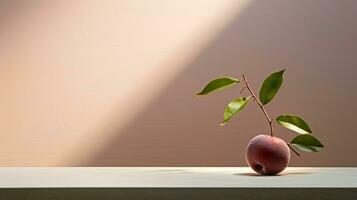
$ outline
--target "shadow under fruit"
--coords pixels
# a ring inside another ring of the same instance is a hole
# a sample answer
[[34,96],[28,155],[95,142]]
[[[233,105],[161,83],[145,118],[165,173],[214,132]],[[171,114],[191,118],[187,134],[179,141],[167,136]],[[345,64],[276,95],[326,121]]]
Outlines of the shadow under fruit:
[[[274,135],[272,119],[266,110],[265,105],[267,104],[275,97],[283,82],[284,69],[270,74],[264,81],[261,87],[259,95],[259,100],[250,86],[246,76],[242,74],[244,84],[241,93],[243,93],[247,89],[250,95],[237,98],[232,100],[226,107],[224,111],[224,118],[221,124],[222,126],[225,124],[240,111],[252,100],[255,102],[262,111],[267,120],[270,130],[270,134],[256,136],[251,140],[247,146],[246,155],[247,164],[255,171],[263,175],[275,175],[283,171],[289,163],[290,157],[290,150],[294,152],[297,156],[301,156],[292,146],[297,148],[302,151],[309,152],[318,152],[324,147],[322,143],[312,135],[312,131],[306,122],[300,116],[289,114],[284,114],[277,117],[276,122],[284,127],[299,134],[288,143]],[[197,95],[201,96],[206,95],[214,91],[221,90],[241,82],[239,79],[228,77],[221,77],[213,80],[206,85]]]

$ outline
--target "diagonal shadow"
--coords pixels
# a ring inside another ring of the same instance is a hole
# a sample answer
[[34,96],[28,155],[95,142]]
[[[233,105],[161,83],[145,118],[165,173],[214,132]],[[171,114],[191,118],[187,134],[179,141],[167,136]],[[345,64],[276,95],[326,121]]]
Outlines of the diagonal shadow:
[[[239,72],[245,72],[257,91],[264,76],[273,71],[288,66],[286,78],[290,82],[282,88],[278,97],[268,108],[275,115],[287,111],[300,114],[313,123],[320,137],[330,148],[321,153],[318,160],[315,155],[309,154],[298,160],[293,157],[292,165],[337,165],[341,163],[345,165],[357,165],[357,158],[347,161],[342,158],[330,158],[330,154],[347,153],[340,146],[334,133],[339,129],[328,121],[335,120],[338,124],[341,111],[331,108],[331,104],[342,104],[344,98],[355,98],[356,95],[335,89],[343,86],[345,90],[350,90],[356,83],[354,76],[357,64],[352,51],[343,51],[347,47],[356,50],[357,45],[349,42],[357,40],[357,29],[354,24],[355,14],[354,10],[357,6],[357,1],[335,1],[331,0],[301,1],[270,0],[253,2],[192,61],[144,111],[112,140],[109,144],[90,159],[79,165],[86,166],[234,166],[245,165],[244,158],[245,146],[253,136],[268,131],[264,117],[253,103],[230,123],[223,127],[218,127],[224,106],[229,100],[239,95],[239,89],[233,89],[197,99],[194,95],[210,78],[222,75],[240,76]],[[353,119],[353,112],[357,110],[353,104],[350,111],[344,111],[344,120]],[[348,129],[353,128],[351,124],[338,128],[348,134]],[[325,95],[330,97],[328,101],[320,101]],[[332,114],[328,117],[324,114],[326,109]],[[284,137],[289,138],[293,135],[283,133]],[[303,104],[309,98],[310,104]],[[344,73],[338,73],[342,69]],[[328,84],[334,81],[334,85]]]

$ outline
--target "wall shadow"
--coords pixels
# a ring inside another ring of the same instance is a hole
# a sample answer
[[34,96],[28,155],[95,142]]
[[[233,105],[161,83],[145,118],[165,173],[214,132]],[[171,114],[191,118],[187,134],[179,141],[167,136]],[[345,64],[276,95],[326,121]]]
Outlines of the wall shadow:
[[[352,153],[357,151],[357,147],[353,144],[357,137],[354,133],[354,114],[357,110],[357,105],[348,104],[348,99],[355,99],[357,95],[353,92],[357,83],[355,76],[357,69],[356,53],[357,49],[357,28],[355,24],[357,1],[342,1],[328,0],[304,1],[268,0],[266,1],[254,1],[213,40],[167,87],[162,93],[155,98],[145,110],[123,130],[118,131],[117,137],[90,159],[80,164],[82,166],[246,166],[244,156],[246,143],[255,135],[269,132],[264,116],[252,102],[243,112],[224,127],[219,126],[226,103],[239,94],[239,88],[234,88],[204,97],[197,98],[193,95],[208,81],[214,77],[227,75],[239,77],[241,72],[245,72],[257,92],[264,77],[272,71],[286,68],[285,83],[273,103],[267,109],[275,116],[281,113],[295,113],[304,117],[311,125],[314,132],[327,147],[319,154],[303,154],[302,158],[292,157],[291,165],[300,166],[357,166],[357,158]],[[277,127],[278,135],[286,139],[291,139],[295,135]],[[340,105],[348,105],[348,109],[341,108]],[[341,143],[343,137],[348,139]],[[334,157],[330,155],[345,155]]]

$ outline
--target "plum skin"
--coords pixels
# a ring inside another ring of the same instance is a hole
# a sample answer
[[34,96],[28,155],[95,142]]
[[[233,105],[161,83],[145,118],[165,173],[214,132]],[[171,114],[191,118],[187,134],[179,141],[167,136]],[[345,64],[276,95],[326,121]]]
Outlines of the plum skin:
[[279,138],[268,135],[259,135],[255,137],[248,143],[246,153],[246,160],[249,166],[255,171],[263,175],[275,175],[279,173],[285,169],[289,162],[290,158],[290,151],[285,141]]

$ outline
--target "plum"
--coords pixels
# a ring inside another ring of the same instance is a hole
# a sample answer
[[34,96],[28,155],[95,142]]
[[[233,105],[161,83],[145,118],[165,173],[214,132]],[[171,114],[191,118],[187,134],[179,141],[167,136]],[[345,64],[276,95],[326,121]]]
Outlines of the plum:
[[258,135],[251,140],[247,146],[246,155],[246,160],[249,166],[255,171],[263,175],[274,175],[279,173],[285,169],[289,162],[290,158],[290,151],[288,146],[285,141],[279,138],[268,135]]

